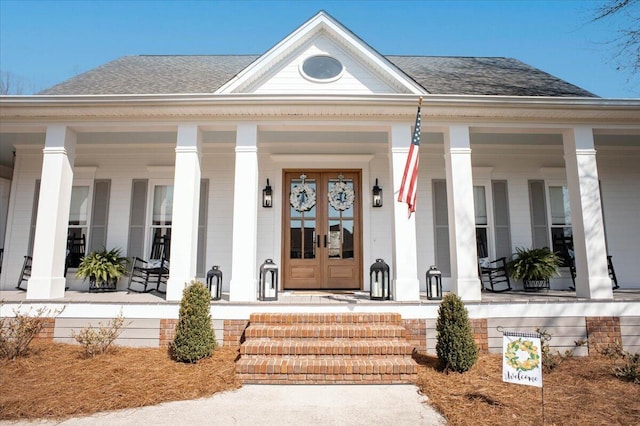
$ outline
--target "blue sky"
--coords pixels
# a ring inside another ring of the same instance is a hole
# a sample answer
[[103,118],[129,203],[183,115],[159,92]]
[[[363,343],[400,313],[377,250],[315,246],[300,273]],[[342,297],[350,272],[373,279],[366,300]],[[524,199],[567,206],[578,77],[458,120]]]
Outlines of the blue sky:
[[262,54],[320,10],[326,11],[382,54],[453,56],[490,56],[513,57],[604,97],[640,97],[640,84],[627,81],[630,75],[616,70],[615,47],[607,42],[616,36],[615,27],[621,20],[588,24],[599,2],[592,1],[261,1],[31,1],[0,0],[0,69],[20,79],[27,93],[43,89],[124,55],[155,54]]

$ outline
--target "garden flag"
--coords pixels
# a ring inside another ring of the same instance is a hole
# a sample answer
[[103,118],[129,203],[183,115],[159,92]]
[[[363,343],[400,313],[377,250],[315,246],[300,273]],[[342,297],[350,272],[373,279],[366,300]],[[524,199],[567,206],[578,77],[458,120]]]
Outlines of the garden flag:
[[505,331],[503,334],[503,381],[513,383],[533,386],[542,387],[542,370],[541,341],[539,333],[522,333]]
[[406,202],[409,210],[409,218],[415,210],[418,172],[419,158],[419,150],[421,127],[421,108],[419,104],[415,123],[413,136],[409,151],[401,184],[399,193],[398,202]]

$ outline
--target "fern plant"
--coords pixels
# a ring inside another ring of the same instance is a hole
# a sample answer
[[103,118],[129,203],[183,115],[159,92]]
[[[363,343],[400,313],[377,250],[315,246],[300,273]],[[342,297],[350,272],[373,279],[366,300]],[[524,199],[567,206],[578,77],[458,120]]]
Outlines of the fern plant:
[[127,265],[129,261],[126,257],[122,257],[120,249],[116,248],[107,251],[106,248],[100,251],[95,251],[90,253],[81,260],[76,273],[77,278],[89,279],[98,283],[109,283],[117,280],[122,276],[127,274]]
[[559,275],[559,268],[562,263],[562,259],[547,247],[541,248],[531,248],[531,249],[516,247],[516,257],[506,265],[512,278],[516,280],[539,281],[547,281],[551,278]]

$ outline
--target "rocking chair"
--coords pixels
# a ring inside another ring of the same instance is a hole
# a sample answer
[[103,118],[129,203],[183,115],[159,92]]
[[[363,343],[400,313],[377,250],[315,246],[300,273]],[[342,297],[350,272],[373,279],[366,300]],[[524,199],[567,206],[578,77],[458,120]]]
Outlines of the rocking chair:
[[[33,257],[28,255],[24,257],[23,264],[16,288],[22,291],[27,291],[27,287],[23,288],[22,285],[23,282],[27,282],[31,276],[32,266]],[[66,278],[67,273],[69,264],[69,253],[67,250],[67,255],[65,259],[64,277]],[[69,289],[69,287],[65,287],[65,291]]]
[[[479,273],[481,282],[484,290],[497,293],[512,290],[508,272],[506,266],[506,257],[502,257],[496,260],[481,262],[479,264]],[[503,288],[499,288],[499,286],[506,286]]]
[[[149,292],[154,290],[160,293],[166,293],[160,289],[161,285],[166,285],[169,274],[169,262],[170,236],[164,236],[155,236],[152,245],[151,254],[148,260],[144,260],[137,257],[133,257],[132,264],[132,268],[129,274],[129,278],[128,291],[143,293]],[[142,286],[142,289],[138,288],[131,288],[135,285]],[[149,288],[149,287],[155,284],[155,288]]]
[[16,287],[18,290],[27,291],[27,289],[22,287],[22,283],[26,281],[27,283],[31,276],[32,260],[32,256],[24,256],[24,260],[20,276]]

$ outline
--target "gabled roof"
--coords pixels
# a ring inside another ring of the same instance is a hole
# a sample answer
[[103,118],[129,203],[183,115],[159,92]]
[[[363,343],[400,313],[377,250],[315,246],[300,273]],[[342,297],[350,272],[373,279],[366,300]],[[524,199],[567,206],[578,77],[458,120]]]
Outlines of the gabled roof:
[[[168,94],[213,93],[259,57],[255,55],[162,56],[144,56],[126,56],[79,75],[43,91],[41,95],[92,95],[115,94]],[[508,58],[488,57],[440,57],[418,56],[386,56],[389,60],[431,94],[484,95],[522,96],[595,97],[592,93],[517,60]]]
[[[283,62],[299,59],[299,49],[321,37],[329,41],[333,48],[352,56],[362,70],[377,78],[397,93],[475,95],[578,97],[595,97],[594,94],[517,60],[508,58],[404,56],[383,56],[329,15],[321,11],[262,55],[148,56],[126,56],[79,75],[39,93],[43,95],[178,94],[242,93],[256,87],[272,76],[268,73]],[[331,94],[331,86],[327,85],[327,92]]]
[[[422,94],[423,90],[413,80],[352,32],[324,11],[320,11],[244,69],[233,79],[220,88],[218,93],[233,93],[250,92],[275,76],[268,73],[275,68],[282,68],[292,64],[296,64],[299,60],[316,54],[329,55],[333,57],[345,55],[345,59],[349,59],[354,68],[346,73],[355,72],[365,79],[370,78],[383,82],[383,86],[397,93],[407,93]],[[327,93],[340,92],[348,88],[337,84],[323,85],[322,91]],[[284,72],[287,84],[291,83],[291,75]]]

